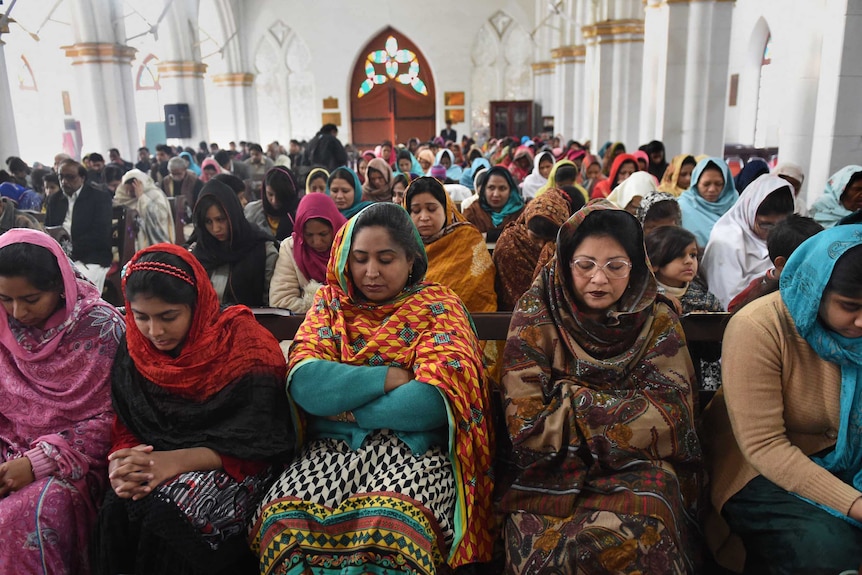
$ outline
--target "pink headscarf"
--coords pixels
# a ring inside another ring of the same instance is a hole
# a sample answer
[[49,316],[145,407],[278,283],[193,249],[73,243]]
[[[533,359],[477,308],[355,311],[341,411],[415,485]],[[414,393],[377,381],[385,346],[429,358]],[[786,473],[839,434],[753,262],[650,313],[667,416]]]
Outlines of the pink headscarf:
[[[0,414],[0,422],[7,420],[15,423],[17,432],[33,437],[67,428],[76,422],[110,411],[110,372],[115,352],[126,325],[117,310],[100,299],[98,290],[81,276],[77,276],[69,260],[58,243],[45,233],[34,230],[14,229],[0,236],[0,249],[15,243],[26,243],[46,248],[56,259],[62,275],[65,306],[54,313],[45,324],[44,331],[22,326],[8,317],[4,307],[0,306]],[[0,436],[6,432],[0,424]]]
[[215,168],[217,175],[226,172],[218,163],[215,159],[211,158],[207,158],[202,162],[201,167],[201,175],[200,177],[201,181],[205,183],[209,181],[211,178],[203,168],[210,167]]
[[326,269],[330,252],[320,253],[305,244],[304,239],[304,226],[310,219],[319,218],[329,222],[332,227],[332,238],[347,221],[339,211],[331,197],[325,194],[307,194],[301,199],[298,205],[293,234],[293,255],[298,268],[307,279],[324,283],[326,278]]

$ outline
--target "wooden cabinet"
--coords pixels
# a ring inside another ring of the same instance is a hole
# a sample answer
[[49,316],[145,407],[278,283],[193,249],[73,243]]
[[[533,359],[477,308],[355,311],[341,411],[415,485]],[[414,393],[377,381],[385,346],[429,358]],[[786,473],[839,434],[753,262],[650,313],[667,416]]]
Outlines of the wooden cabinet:
[[541,106],[537,102],[526,100],[519,101],[490,101],[491,127],[491,137],[498,138],[509,136],[517,137],[519,139],[523,136],[533,136],[542,132],[542,125]]

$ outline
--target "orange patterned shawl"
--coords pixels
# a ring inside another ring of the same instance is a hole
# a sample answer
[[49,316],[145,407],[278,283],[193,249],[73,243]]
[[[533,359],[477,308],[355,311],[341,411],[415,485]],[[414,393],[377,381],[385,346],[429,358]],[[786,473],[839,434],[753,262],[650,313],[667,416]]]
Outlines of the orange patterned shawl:
[[488,389],[483,385],[482,356],[472,323],[457,295],[447,287],[422,281],[409,285],[395,300],[382,304],[373,304],[356,298],[347,267],[355,220],[355,216],[336,234],[327,271],[327,284],[318,291],[291,348],[288,367],[290,371],[305,361],[315,359],[341,362],[352,365],[396,365],[414,371],[415,379],[437,387],[445,397],[449,413],[449,454],[456,480],[455,538],[448,562],[451,567],[490,560],[492,545],[492,518],[491,499],[493,484],[491,474],[493,442]]

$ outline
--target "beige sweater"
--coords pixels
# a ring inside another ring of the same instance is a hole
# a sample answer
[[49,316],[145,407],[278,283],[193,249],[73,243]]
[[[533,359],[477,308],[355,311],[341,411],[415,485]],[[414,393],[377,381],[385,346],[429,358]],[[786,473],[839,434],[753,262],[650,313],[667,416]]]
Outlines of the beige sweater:
[[[710,467],[711,499],[714,509],[719,512],[727,500],[760,474],[780,487],[845,514],[861,493],[812,461],[809,456],[835,444],[839,422],[840,367],[820,358],[798,333],[778,291],[751,303],[732,318],[724,334],[722,352],[722,388],[704,412],[704,444]],[[729,536],[729,529],[714,515],[707,528],[711,546],[714,550],[722,547],[721,536]]]
[[307,312],[311,305],[315,293],[321,284],[313,280],[306,279],[296,264],[293,254],[293,238],[289,237],[281,242],[278,258],[270,285],[269,300],[271,306],[290,310],[295,313],[300,314]]

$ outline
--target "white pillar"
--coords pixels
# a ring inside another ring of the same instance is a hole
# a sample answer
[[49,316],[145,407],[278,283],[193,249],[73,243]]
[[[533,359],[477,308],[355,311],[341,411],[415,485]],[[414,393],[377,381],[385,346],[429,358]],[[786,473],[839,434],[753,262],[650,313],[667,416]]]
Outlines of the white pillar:
[[624,142],[629,149],[638,146],[638,137],[643,59],[644,21],[636,19],[605,20],[582,28],[586,45],[587,79],[591,107],[592,125],[589,134],[597,149],[607,140]]
[[568,45],[555,48],[551,52],[556,64],[555,91],[557,105],[555,109],[555,128],[557,132],[562,134],[566,140],[583,138],[578,129],[582,93],[582,84],[578,80],[578,73],[583,71],[585,52],[585,46]]
[[[2,134],[2,138],[0,138],[0,159],[4,159],[10,156],[19,156],[19,151],[14,112],[12,107],[11,90],[8,77],[4,48],[4,43],[1,36],[0,37],[0,134]],[[0,36],[1,34],[9,30],[0,29]]]
[[259,127],[257,119],[257,104],[253,84],[255,76],[250,73],[229,73],[216,75],[212,79],[216,88],[214,94],[218,100],[226,104],[223,108],[230,111],[226,116],[219,119],[218,125],[213,127],[210,133],[211,138],[217,142],[228,141],[240,137],[249,141],[259,141]]
[[862,94],[862,59],[858,58],[862,50],[862,0],[828,0],[824,12],[822,49],[820,55],[820,73],[814,129],[812,141],[811,172],[807,178],[811,182],[807,199],[809,206],[822,195],[824,185],[830,175],[845,165],[859,164],[862,153],[862,116],[859,112],[858,102]]
[[541,106],[543,116],[554,115],[554,133],[559,132],[556,115],[554,83],[555,73],[555,66],[554,62],[546,61],[534,62],[531,66],[533,73],[534,100],[538,102]]

